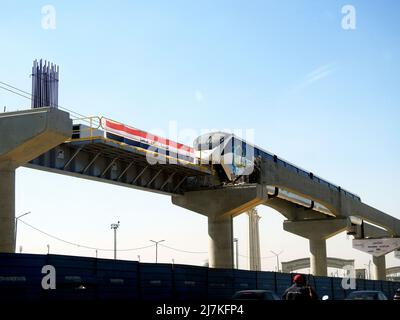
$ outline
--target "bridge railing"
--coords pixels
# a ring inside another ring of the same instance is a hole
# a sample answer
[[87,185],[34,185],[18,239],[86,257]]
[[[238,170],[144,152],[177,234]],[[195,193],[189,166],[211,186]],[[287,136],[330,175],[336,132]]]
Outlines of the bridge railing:
[[85,139],[93,139],[99,136],[100,130],[102,130],[102,120],[101,122],[102,117],[98,116],[92,116],[88,117],[84,117],[71,119],[73,120],[73,124],[72,137],[67,141],[73,141]]

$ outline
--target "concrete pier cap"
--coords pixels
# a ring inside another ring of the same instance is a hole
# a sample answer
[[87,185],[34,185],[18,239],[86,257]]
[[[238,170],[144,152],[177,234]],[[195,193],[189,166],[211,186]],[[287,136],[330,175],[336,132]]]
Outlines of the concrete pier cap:
[[72,134],[72,121],[69,116],[69,113],[53,108],[39,108],[13,112],[8,112],[0,114],[0,252],[15,252],[15,170],[29,161],[39,156],[45,152],[66,141]]
[[266,186],[258,184],[245,184],[235,186],[223,187],[218,189],[195,191],[187,192],[183,195],[172,196],[172,203],[176,205],[201,214],[207,216],[208,220],[209,248],[209,266],[215,268],[233,268],[233,217],[245,212],[266,201],[267,197],[267,191]]
[[308,239],[309,240],[310,258],[310,273],[317,276],[327,276],[327,263],[326,240],[327,239],[345,230],[347,226],[347,218],[327,218],[325,219],[294,221],[284,221],[283,226],[284,230],[298,235]]

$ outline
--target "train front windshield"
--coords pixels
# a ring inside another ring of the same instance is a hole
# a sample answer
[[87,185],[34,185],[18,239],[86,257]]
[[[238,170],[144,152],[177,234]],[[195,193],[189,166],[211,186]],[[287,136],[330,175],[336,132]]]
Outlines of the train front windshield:
[[212,150],[216,148],[216,147],[220,147],[224,142],[227,135],[228,134],[219,133],[215,133],[213,134],[206,134],[199,137],[195,140],[194,145],[196,151],[201,151]]

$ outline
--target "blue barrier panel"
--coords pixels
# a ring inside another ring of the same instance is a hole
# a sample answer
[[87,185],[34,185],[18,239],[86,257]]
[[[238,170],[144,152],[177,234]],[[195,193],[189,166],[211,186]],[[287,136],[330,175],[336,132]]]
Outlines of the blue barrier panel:
[[341,300],[345,299],[346,295],[345,291],[342,286],[342,278],[334,278],[332,279],[333,285],[333,296],[334,300]]
[[356,279],[356,286],[357,290],[365,290],[365,279],[358,278],[360,279]]
[[291,274],[281,273],[275,273],[276,281],[276,294],[277,292],[278,296],[282,296],[285,290],[290,287],[293,283],[292,282],[292,276]]
[[118,276],[100,279],[99,280],[97,286],[97,298],[100,300],[135,300],[139,299],[138,287],[138,283],[137,279],[127,278],[123,278]]
[[382,290],[389,300],[390,298],[391,300],[392,296],[390,290],[389,283],[388,281],[382,281]]
[[377,290],[384,291],[384,287],[383,285],[384,281],[380,280],[381,281],[375,281],[375,290]]
[[[292,283],[291,274],[225,269],[210,269],[203,267],[181,265],[138,263],[139,262],[55,255],[9,254],[0,254],[0,299],[5,300],[67,300],[135,300],[139,299],[148,300],[193,300],[208,299],[213,300],[230,299],[235,291],[251,289],[263,289],[275,291],[280,296]],[[334,299],[343,299],[352,291],[342,289],[342,278],[316,277],[304,275],[308,282],[317,292],[320,297],[327,295]],[[399,282],[356,279],[357,290],[382,290],[391,300],[396,289],[400,287]],[[41,283],[43,276],[41,272],[42,267],[47,264],[53,265],[56,269],[56,290],[42,290]]]
[[94,266],[94,272],[98,278],[118,277],[126,279],[138,279],[138,269],[139,263],[135,261],[131,261],[109,260],[102,259],[97,261]]
[[390,282],[391,284],[390,286],[391,298],[393,298],[395,294],[397,289],[400,289],[400,282]]
[[257,273],[257,288],[259,289],[266,290],[270,290],[274,292],[275,292],[275,273],[273,272],[261,272],[261,271]]
[[132,271],[136,273],[137,269],[137,265],[140,264],[136,261],[119,260],[105,259],[97,259],[96,258],[94,267],[100,270],[106,270],[122,272],[132,272]]
[[255,271],[239,270],[234,270],[233,276],[234,278],[234,291],[246,290],[257,289],[257,272]]
[[16,254],[0,253],[0,299],[5,300],[38,300],[42,298],[41,294],[42,290],[41,283],[43,275],[41,272],[42,268],[46,263],[44,257],[45,256],[28,254]]
[[125,261],[113,260],[99,259],[95,265],[95,270],[97,277],[97,281],[98,299],[103,300],[135,300],[139,299],[138,267],[139,263],[135,261]]
[[234,291],[233,282],[234,284],[233,275],[233,270],[229,269],[209,269],[208,274],[208,299],[213,300],[229,299],[234,295]]
[[52,265],[60,272],[64,272],[67,270],[72,270],[79,269],[81,275],[87,274],[89,275],[93,275],[95,263],[96,258],[78,257],[73,256],[53,255],[47,255],[45,259],[47,264]]
[[375,290],[374,280],[365,280],[365,290]]
[[332,285],[331,280],[329,277],[325,277],[315,276],[310,278],[309,285],[311,285],[317,293],[317,294],[320,300],[324,295],[330,296],[328,297],[332,298]]
[[207,298],[207,278],[208,268],[204,267],[191,266],[181,265],[174,265],[173,272],[174,279],[175,299],[180,300],[202,300]]
[[144,300],[154,301],[161,300],[172,300],[173,298],[172,273],[172,269],[170,264],[141,263],[139,268],[140,272],[140,298]]
[[56,274],[56,290],[45,290],[43,294],[47,300],[95,300],[97,297],[97,278],[94,272],[95,258],[82,257],[58,255],[45,255],[46,264],[51,265],[55,268]]

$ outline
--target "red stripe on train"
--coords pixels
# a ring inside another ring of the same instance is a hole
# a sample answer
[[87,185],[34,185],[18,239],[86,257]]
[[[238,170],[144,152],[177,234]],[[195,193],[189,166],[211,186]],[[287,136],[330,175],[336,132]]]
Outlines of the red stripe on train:
[[168,139],[163,138],[144,131],[139,130],[125,125],[123,124],[112,121],[106,119],[106,127],[116,130],[125,132],[132,135],[136,136],[156,142],[182,150],[194,153],[194,149],[186,145],[180,144],[182,143],[177,143]]

